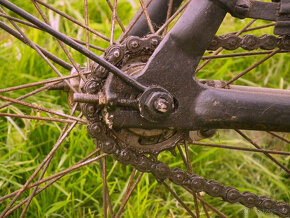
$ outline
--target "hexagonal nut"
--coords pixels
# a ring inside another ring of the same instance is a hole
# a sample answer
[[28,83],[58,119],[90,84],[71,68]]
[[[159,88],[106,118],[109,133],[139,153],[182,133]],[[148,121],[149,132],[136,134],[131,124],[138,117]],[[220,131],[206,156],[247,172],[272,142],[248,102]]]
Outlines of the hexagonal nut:
[[156,112],[165,114],[171,112],[174,108],[174,104],[173,99],[169,97],[167,93],[157,92],[153,92],[155,93],[151,93],[151,94],[147,99],[145,103],[146,108],[151,111],[155,111]]

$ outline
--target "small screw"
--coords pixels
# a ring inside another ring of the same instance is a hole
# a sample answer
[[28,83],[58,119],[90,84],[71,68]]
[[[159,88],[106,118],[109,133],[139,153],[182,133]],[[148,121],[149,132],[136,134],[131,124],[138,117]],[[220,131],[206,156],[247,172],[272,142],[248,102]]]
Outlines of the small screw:
[[156,110],[162,113],[166,113],[168,110],[168,103],[164,98],[160,98],[158,99],[154,102],[154,106]]

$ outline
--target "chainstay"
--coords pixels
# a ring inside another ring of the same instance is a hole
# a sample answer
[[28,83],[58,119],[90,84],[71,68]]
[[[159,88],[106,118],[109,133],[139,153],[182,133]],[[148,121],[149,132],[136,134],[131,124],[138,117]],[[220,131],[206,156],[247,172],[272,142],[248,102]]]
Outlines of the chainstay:
[[[153,156],[149,156],[141,154],[130,148],[120,141],[112,129],[109,128],[102,119],[101,110],[96,108],[91,104],[82,104],[82,110],[89,121],[88,132],[95,141],[96,145],[101,148],[103,152],[114,156],[116,160],[125,165],[130,165],[142,172],[152,173],[160,183],[167,179],[177,185],[185,187],[193,192],[204,192],[213,197],[220,197],[224,201],[231,203],[239,203],[249,208],[256,208],[266,213],[271,213],[283,217],[290,217],[290,205],[284,202],[279,201],[275,201],[265,196],[259,196],[250,192],[241,192],[230,186],[226,186],[214,180],[208,180],[198,175],[189,173],[179,168],[172,169],[166,164],[158,160]],[[152,35],[146,38],[130,37],[120,45],[111,46],[105,53],[105,59],[118,67],[120,67],[133,57],[144,54],[151,55],[161,40],[161,38],[157,36]],[[84,92],[96,95],[103,85],[109,73],[103,67],[96,65],[93,70],[93,75],[84,85]],[[187,139],[186,134],[182,140]]]

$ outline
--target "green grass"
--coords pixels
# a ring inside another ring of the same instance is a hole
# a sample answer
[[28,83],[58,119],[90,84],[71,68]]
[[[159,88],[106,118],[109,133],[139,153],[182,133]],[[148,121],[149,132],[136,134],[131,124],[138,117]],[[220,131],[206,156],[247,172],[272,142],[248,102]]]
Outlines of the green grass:
[[[190,150],[194,172],[208,179],[217,180],[226,185],[231,185],[242,191],[251,191],[260,195],[266,195],[278,200],[290,202],[289,187],[289,176],[261,154],[249,153],[202,147],[191,145]],[[49,152],[60,134],[63,124],[10,118],[0,118],[0,196],[13,192],[21,187]],[[33,199],[26,217],[103,217],[102,188],[102,181],[98,161],[80,169],[63,178]],[[0,88],[38,81],[57,76],[46,63],[30,48],[10,36],[1,30],[0,35]],[[187,212],[181,206],[162,185],[158,184],[152,175],[145,174],[142,178],[133,195],[126,206],[123,217],[188,217]],[[95,145],[87,134],[86,127],[78,125],[56,153],[50,166],[45,176],[51,175],[62,170],[66,169],[82,159],[95,150]],[[279,54],[245,76],[237,84],[290,89],[290,74],[289,55]],[[256,57],[215,60],[200,72],[199,78],[228,80],[242,71],[261,58]],[[108,184],[115,213],[120,206],[128,180],[133,167],[120,165],[110,157],[107,159],[108,171]],[[90,26],[106,35],[110,35],[110,27],[111,13],[105,1],[89,0]],[[66,94],[54,91],[39,94],[25,101],[66,113],[70,113],[66,101]],[[206,200],[231,217],[271,217],[254,210],[249,210],[238,204],[232,205],[204,195]],[[60,49],[56,41],[46,34],[36,30],[24,28],[31,39],[68,62],[64,54]],[[80,1],[73,0],[47,1],[84,23],[83,14],[83,7]],[[265,148],[289,151],[289,145],[271,137],[265,133],[248,131],[254,140]],[[231,130],[221,130],[213,139],[204,140],[216,143],[251,147],[252,146]],[[119,0],[118,15],[126,25],[138,8],[124,0]],[[84,30],[60,18],[59,30],[69,35],[84,40]],[[219,34],[238,30],[249,20],[235,20],[228,16],[219,32]],[[169,152],[164,152],[159,158],[171,166],[184,168],[179,154],[176,158]],[[14,105],[10,105],[9,109],[0,112],[50,116],[43,113]],[[193,197],[177,186],[170,184],[189,207],[193,208]],[[12,2],[37,15],[30,2],[17,0]],[[106,48],[109,44],[91,35],[91,43]],[[78,63],[85,64],[85,58],[76,52],[69,49]],[[15,98],[34,89],[24,89],[6,95]],[[290,167],[290,158],[275,156],[284,165]],[[273,27],[263,30],[255,31],[254,34],[259,35],[273,32]],[[12,217],[19,217],[21,211],[17,210]],[[70,73],[59,67],[58,69],[65,75]],[[120,29],[117,24],[116,38],[120,33]],[[5,204],[0,204],[0,211],[4,210]],[[56,15],[50,15],[50,19],[56,19]],[[259,21],[254,25],[258,25],[265,22]],[[30,192],[26,192],[23,196],[28,196]],[[205,212],[201,211],[203,218]],[[210,212],[212,217],[216,216]]]

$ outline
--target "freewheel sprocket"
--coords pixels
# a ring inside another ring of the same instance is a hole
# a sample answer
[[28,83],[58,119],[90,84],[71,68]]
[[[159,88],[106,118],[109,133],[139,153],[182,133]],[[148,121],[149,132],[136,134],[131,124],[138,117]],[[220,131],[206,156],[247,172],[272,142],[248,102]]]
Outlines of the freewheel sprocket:
[[[165,150],[169,150],[173,151],[178,142],[184,139],[185,134],[183,131],[179,131],[172,129],[153,129],[153,130],[134,128],[128,129],[113,129],[110,118],[110,111],[117,109],[116,104],[121,101],[126,102],[130,102],[137,101],[139,93],[132,88],[123,83],[120,79],[107,72],[101,67],[94,63],[92,67],[94,73],[84,85],[83,92],[91,94],[97,94],[102,96],[106,96],[106,106],[97,108],[90,104],[85,104],[82,106],[85,116],[91,121],[101,120],[104,123],[111,129],[116,139],[122,142],[121,145],[128,147],[140,154],[154,154],[156,155]],[[132,77],[136,78],[141,71],[161,40],[160,36],[150,35],[144,38],[134,37],[128,37],[124,42],[119,45],[113,45],[106,50],[104,58],[119,68],[124,72]],[[133,107],[127,107],[128,110],[137,110]]]

